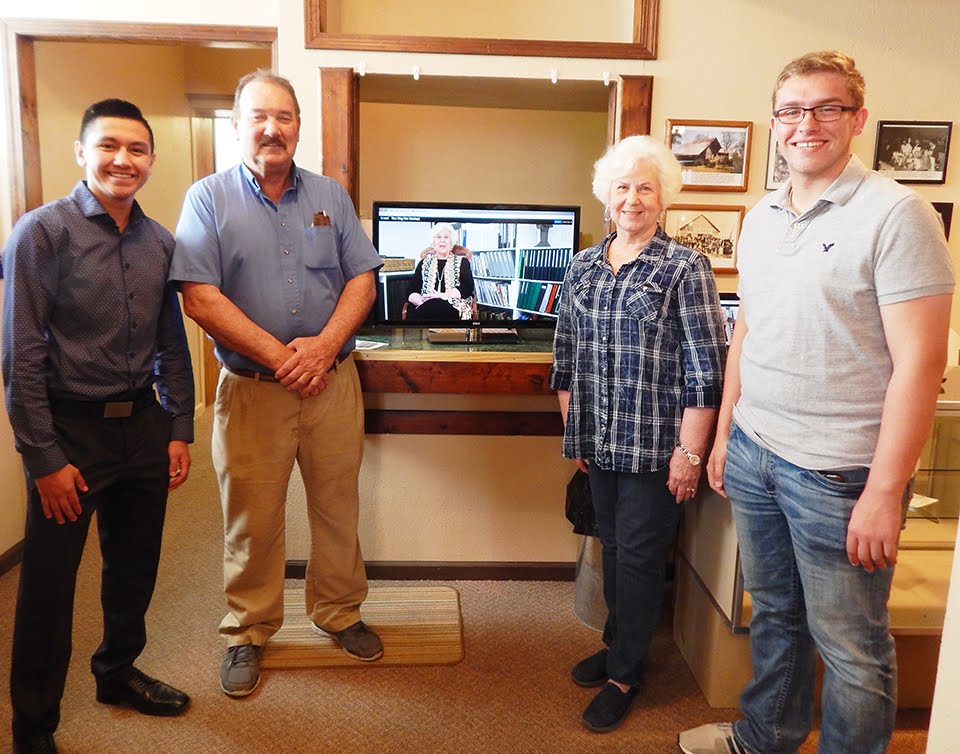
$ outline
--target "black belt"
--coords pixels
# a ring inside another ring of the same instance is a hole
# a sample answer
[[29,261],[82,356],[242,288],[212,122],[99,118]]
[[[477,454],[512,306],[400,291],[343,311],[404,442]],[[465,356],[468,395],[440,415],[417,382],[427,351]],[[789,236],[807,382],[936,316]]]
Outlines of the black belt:
[[[252,370],[238,369],[230,367],[224,363],[222,366],[229,372],[238,376],[253,379],[256,381],[279,382],[279,380],[271,373],[256,371]],[[348,358],[350,354],[343,356],[338,355],[335,360],[329,371],[336,369],[336,367]]]
[[106,419],[128,418],[151,406],[156,403],[156,397],[152,386],[118,396],[123,400],[101,401],[95,401],[51,395],[49,399],[52,413],[62,415],[83,418]]

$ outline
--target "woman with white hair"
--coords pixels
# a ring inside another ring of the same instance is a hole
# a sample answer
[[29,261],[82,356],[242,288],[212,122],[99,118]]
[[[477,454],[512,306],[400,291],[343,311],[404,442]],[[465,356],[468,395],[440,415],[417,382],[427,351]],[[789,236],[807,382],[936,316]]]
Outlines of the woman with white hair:
[[407,311],[406,318],[415,320],[448,321],[460,319],[471,320],[473,308],[474,280],[469,262],[469,252],[457,243],[458,233],[449,223],[439,222],[431,228],[430,247],[425,250],[413,276],[413,292],[409,295]]
[[605,647],[572,668],[573,681],[583,687],[603,687],[582,714],[583,725],[596,732],[610,731],[621,723],[645,680],[650,645],[663,597],[666,548],[675,540],[681,503],[694,497],[721,397],[725,349],[723,323],[711,265],[705,256],[670,239],[657,224],[661,215],[681,189],[681,168],[667,146],[647,136],[633,136],[611,147],[594,166],[593,191],[615,229],[602,242],[575,255],[566,272],[558,315],[550,385],[557,390],[564,423],[563,454],[589,475],[593,505],[602,547],[603,590],[608,612],[602,639]]

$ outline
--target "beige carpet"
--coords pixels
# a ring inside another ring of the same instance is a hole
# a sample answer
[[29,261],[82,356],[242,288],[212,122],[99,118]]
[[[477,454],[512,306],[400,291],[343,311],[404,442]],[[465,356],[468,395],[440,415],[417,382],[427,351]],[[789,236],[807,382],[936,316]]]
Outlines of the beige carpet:
[[[461,661],[464,655],[459,595],[456,590],[446,586],[392,584],[370,587],[368,596],[361,609],[361,618],[379,634],[384,645],[384,655],[370,666],[424,665],[451,665]],[[319,634],[313,629],[304,609],[303,588],[287,587],[284,597],[285,609],[284,625],[266,645],[261,664],[263,668],[310,668],[361,665],[358,661],[347,656],[333,638]]]

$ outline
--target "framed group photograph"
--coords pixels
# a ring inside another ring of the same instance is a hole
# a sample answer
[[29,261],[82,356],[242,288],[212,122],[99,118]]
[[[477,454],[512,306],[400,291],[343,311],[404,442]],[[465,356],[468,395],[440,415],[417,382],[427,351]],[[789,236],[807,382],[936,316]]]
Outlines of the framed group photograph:
[[765,188],[768,190],[774,190],[780,187],[785,183],[789,176],[789,169],[785,160],[779,149],[775,134],[771,129],[769,138],[767,164]]
[[902,183],[945,184],[947,162],[952,126],[952,122],[916,121],[878,121],[876,148],[873,169]]
[[704,254],[709,258],[712,268],[716,274],[732,274],[737,272],[737,245],[745,210],[745,206],[683,205],[672,205],[666,210],[664,220],[664,231],[679,242]]
[[666,142],[681,165],[683,173],[683,189],[703,191],[721,191],[742,192],[747,190],[752,123],[744,121],[672,120],[666,122]]

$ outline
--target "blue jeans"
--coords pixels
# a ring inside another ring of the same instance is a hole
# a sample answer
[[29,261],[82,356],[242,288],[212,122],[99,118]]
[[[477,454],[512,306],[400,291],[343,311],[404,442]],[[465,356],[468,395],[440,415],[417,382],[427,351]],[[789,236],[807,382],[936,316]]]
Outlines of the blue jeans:
[[602,640],[608,646],[607,675],[613,680],[632,686],[641,685],[646,670],[648,652],[659,617],[663,596],[666,548],[673,542],[680,519],[680,508],[666,486],[668,468],[643,474],[601,470],[592,462],[589,471],[592,498],[602,547],[603,589],[608,612]]
[[868,469],[844,471],[845,482],[831,480],[819,472],[797,467],[756,444],[734,425],[728,442],[724,483],[733,507],[745,585],[753,600],[750,630],[753,676],[740,697],[743,718],[735,723],[734,735],[750,752],[766,754],[796,752],[810,731],[817,649],[824,663],[819,750],[822,754],[882,754],[892,734],[896,709],[896,657],[886,609],[894,568],[876,569],[871,573],[849,564],[845,546],[848,521],[865,484]]

